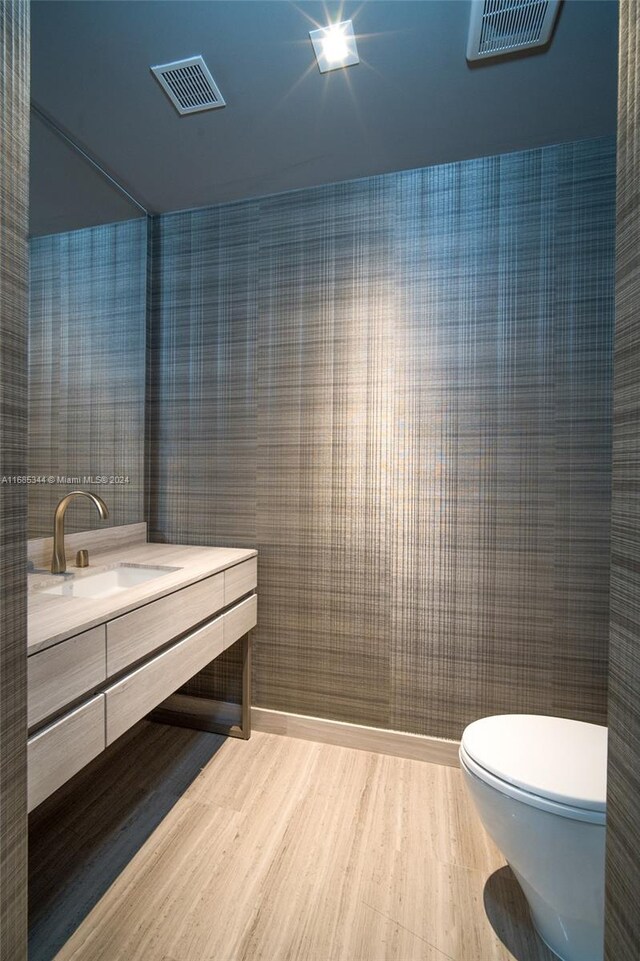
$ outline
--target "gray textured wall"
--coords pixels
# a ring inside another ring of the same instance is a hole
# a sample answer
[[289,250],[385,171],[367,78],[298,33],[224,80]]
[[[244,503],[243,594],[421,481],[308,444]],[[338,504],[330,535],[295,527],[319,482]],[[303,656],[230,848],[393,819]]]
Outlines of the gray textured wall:
[[401,173],[160,218],[155,227],[149,422],[150,524],[156,540],[258,546],[260,613],[255,639],[255,702],[262,706],[456,738],[468,720],[501,711],[532,711],[602,721],[605,716],[607,662],[611,358],[613,294],[615,144],[601,139]]
[[[125,524],[144,520],[144,455],[146,332],[147,226],[145,218],[33,239],[30,243],[29,393],[29,473],[34,476],[127,477],[129,483],[76,483],[34,484],[29,487],[29,535],[50,536],[55,505],[64,494],[78,486],[101,494],[110,509],[109,524]],[[66,529],[73,532],[103,525],[91,504],[78,500],[67,514]]]
[[618,139],[618,222],[616,276],[616,316],[614,410],[609,707],[609,746],[606,931],[606,958],[610,961],[635,961],[640,955],[640,914],[637,906],[640,889],[640,320],[640,124],[640,34],[637,3],[627,1],[620,4],[619,126]]
[[[26,462],[26,413],[27,391],[26,373],[27,299],[27,209],[29,118],[29,3],[0,1],[0,478],[24,475]],[[26,494],[25,487],[2,482],[0,491],[0,961],[26,961],[27,888],[26,873],[26,543]]]

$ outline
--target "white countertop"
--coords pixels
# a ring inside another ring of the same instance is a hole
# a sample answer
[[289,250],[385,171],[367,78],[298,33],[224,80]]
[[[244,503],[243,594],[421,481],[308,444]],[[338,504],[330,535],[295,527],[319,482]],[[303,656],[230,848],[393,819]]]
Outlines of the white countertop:
[[109,597],[99,598],[88,598],[54,595],[41,593],[42,588],[59,584],[64,575],[53,575],[44,570],[36,570],[28,575],[29,590],[28,601],[28,654],[33,654],[65,639],[253,557],[258,553],[255,549],[202,547],[148,543],[142,542],[115,546],[91,554],[89,567],[81,570],[68,563],[67,573],[78,579],[104,571],[119,563],[175,567],[180,568]]

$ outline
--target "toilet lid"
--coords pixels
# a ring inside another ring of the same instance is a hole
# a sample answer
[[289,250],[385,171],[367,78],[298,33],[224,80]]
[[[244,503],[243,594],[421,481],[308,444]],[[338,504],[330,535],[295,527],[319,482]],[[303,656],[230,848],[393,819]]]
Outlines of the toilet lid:
[[607,727],[568,719],[534,715],[517,714],[487,717],[471,723],[463,733],[462,748],[478,765],[498,778],[537,796],[575,807],[596,811],[606,811]]

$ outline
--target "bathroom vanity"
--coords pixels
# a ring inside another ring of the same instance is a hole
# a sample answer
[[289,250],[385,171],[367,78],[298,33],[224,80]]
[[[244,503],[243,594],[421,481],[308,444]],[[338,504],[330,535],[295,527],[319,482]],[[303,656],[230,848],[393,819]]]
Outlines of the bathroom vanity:
[[[70,566],[66,575],[51,575],[47,570],[51,539],[30,542],[28,661],[28,739],[29,810],[34,808],[148,713],[159,707],[163,717],[242,737],[249,737],[250,681],[250,631],[257,619],[257,559],[256,550],[147,544],[145,524],[68,536],[68,551],[90,546],[90,566],[81,570]],[[189,679],[239,639],[243,639],[243,688],[242,723],[221,725],[205,720],[208,701],[174,694]]]

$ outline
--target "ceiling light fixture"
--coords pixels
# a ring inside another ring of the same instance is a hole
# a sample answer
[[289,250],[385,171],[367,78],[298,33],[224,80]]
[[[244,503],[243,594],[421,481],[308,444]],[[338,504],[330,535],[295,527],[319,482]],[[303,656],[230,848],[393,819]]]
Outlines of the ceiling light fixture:
[[311,39],[320,72],[325,72],[359,63],[359,59],[352,21],[348,21],[332,24],[327,27],[311,31],[309,35]]

